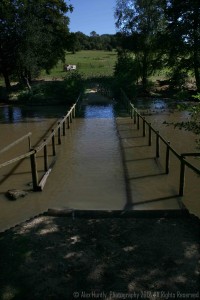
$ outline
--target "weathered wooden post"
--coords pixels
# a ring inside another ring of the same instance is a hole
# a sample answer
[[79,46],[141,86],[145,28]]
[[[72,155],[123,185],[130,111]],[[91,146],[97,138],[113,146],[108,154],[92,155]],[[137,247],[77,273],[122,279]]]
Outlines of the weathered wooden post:
[[160,151],[159,136],[159,131],[156,131],[156,156],[158,159],[160,155]]
[[29,152],[31,148],[31,139],[29,135],[28,138],[28,142]]
[[55,131],[56,130],[52,129],[52,134],[53,132],[52,139],[52,155],[55,156],[56,155],[56,151],[55,140]]
[[170,143],[168,140],[168,144],[166,146],[166,164],[165,171],[166,169],[166,174],[169,174],[169,161],[170,147],[169,148]]
[[[45,144],[44,147],[44,170],[47,171],[48,169],[48,155],[47,144]],[[44,139],[44,142],[46,142],[46,139]]]
[[136,115],[136,109],[134,107],[134,124],[136,124],[136,117],[137,113]]
[[63,123],[63,136],[65,136],[66,132],[65,128],[66,130],[66,124],[65,117],[62,118],[64,119],[62,125]]
[[73,118],[77,117],[76,116],[76,105],[74,105],[73,110]]
[[148,145],[151,146],[152,144],[152,134],[151,127],[151,123],[147,124],[150,126],[148,126],[149,130],[149,141]]
[[30,155],[31,166],[32,180],[33,186],[33,190],[36,191],[38,190],[38,175],[37,166],[36,155],[36,151],[35,149],[31,149],[31,151],[35,151]]
[[143,119],[143,137],[147,136],[146,135],[146,122],[144,117]]
[[70,129],[70,116],[68,116],[67,119],[67,128]]
[[133,119],[133,107],[131,105],[130,111],[131,119]]
[[58,122],[58,143],[60,146],[61,142],[61,133],[60,122]]
[[179,196],[183,196],[184,192],[185,176],[185,164],[184,160],[185,158],[181,153],[180,160],[181,164],[180,169],[180,179],[179,192]]
[[140,121],[139,114],[137,114],[137,128],[139,131],[140,127]]

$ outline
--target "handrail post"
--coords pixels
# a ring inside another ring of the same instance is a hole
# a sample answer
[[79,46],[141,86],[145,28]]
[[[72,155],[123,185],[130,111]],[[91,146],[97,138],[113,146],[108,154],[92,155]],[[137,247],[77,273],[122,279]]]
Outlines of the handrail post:
[[136,124],[136,109],[134,107],[134,124]]
[[29,135],[28,138],[28,146],[30,152],[31,146],[31,139]]
[[67,119],[67,128],[70,129],[70,116],[68,116]]
[[151,123],[148,124],[149,126],[148,125],[149,129],[149,141],[148,145],[151,146],[152,142],[152,134],[151,127]]
[[143,137],[147,136],[146,135],[146,122],[144,117],[143,119]]
[[156,131],[156,158],[159,158],[160,154],[159,151],[160,153],[160,148],[159,150],[160,146],[159,143],[159,131]]
[[131,113],[131,119],[133,119],[133,109],[132,105],[130,109]]
[[73,112],[73,118],[77,117],[76,116],[76,105],[74,105]]
[[184,158],[185,158],[181,153],[180,162],[181,160],[180,173],[180,179],[179,192],[179,196],[183,196],[184,192],[185,175],[185,167]]
[[55,156],[56,155],[56,151],[55,140],[55,131],[56,130],[52,129],[52,133],[54,133],[52,137],[52,155]]
[[61,142],[61,133],[60,122],[58,122],[58,127],[59,125],[58,130],[58,143],[60,146]]
[[64,119],[63,122],[63,136],[65,136],[66,130],[65,131],[66,125],[65,118],[62,119]]
[[140,121],[139,114],[137,114],[137,128],[139,131],[140,127]]
[[72,110],[70,113],[70,123],[72,123],[73,122],[72,117]]
[[[44,170],[47,171],[48,169],[48,157],[47,144],[45,144],[44,147]],[[46,140],[47,139],[44,139],[44,143]]]
[[169,147],[170,143],[168,140],[168,145],[165,146],[167,146],[166,149],[166,166],[165,171],[166,169],[166,174],[169,174],[169,158],[170,148]]
[[31,166],[32,180],[33,186],[33,190],[36,191],[38,190],[38,174],[37,167],[36,154],[36,150],[34,149],[32,149],[30,150],[35,152],[30,155]]

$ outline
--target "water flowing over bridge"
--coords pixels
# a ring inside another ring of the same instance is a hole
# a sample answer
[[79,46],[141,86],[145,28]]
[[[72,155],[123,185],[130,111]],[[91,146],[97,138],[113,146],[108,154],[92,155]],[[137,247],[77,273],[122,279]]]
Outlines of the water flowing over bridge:
[[[85,94],[81,106],[83,115],[76,118],[73,108],[57,125],[56,130],[52,129],[49,137],[36,147],[30,149],[29,153],[15,169],[15,178],[19,178],[20,171],[30,177],[31,173],[27,169],[31,158],[33,188],[44,190],[35,192],[29,191],[26,197],[13,201],[8,201],[4,195],[9,186],[3,183],[1,189],[1,205],[0,230],[2,231],[8,228],[49,210],[55,213],[71,211],[113,211],[121,213],[127,212],[151,214],[156,213],[167,214],[171,213],[178,214],[185,212],[185,204],[183,200],[184,180],[184,173],[180,173],[180,160],[170,156],[170,151],[174,150],[169,146],[166,151],[160,144],[160,138],[150,130],[143,118],[128,106],[132,116],[125,114],[116,118],[113,106],[113,100],[99,94],[94,90],[88,90]],[[198,188],[198,178],[194,174],[192,180]],[[197,211],[198,202],[191,207],[192,212]],[[159,154],[166,152],[163,162]],[[169,176],[169,167],[172,171]],[[41,176],[43,170],[46,174]],[[127,99],[124,104],[128,105]],[[60,144],[59,150],[56,145]],[[186,197],[188,193],[186,189]]]

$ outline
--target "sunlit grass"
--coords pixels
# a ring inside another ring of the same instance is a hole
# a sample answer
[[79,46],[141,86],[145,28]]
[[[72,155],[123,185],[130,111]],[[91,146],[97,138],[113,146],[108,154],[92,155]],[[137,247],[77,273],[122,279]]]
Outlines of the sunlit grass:
[[[108,52],[110,51],[90,50],[84,50],[86,51],[81,51],[74,54],[70,53],[66,53],[65,64],[72,64],[77,66],[78,72],[82,74],[84,78],[90,77],[105,76],[112,76],[114,71],[114,67],[117,59],[117,51]],[[42,72],[40,78],[51,79],[55,80],[57,79],[61,79],[65,77],[66,73],[63,69],[64,63],[60,61],[50,72],[50,74],[46,74],[45,70]]]

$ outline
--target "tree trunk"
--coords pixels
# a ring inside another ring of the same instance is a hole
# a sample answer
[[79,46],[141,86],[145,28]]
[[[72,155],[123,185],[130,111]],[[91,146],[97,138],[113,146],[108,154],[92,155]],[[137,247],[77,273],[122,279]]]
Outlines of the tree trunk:
[[7,91],[9,91],[11,87],[9,76],[7,71],[5,67],[2,71],[2,73],[3,75],[6,88]]
[[24,76],[24,79],[28,88],[29,91],[31,91],[31,86],[29,82],[28,76]]
[[29,73],[25,68],[23,71],[21,67],[19,74],[20,82],[21,82],[27,86],[29,91],[31,91],[31,87],[29,79]]

